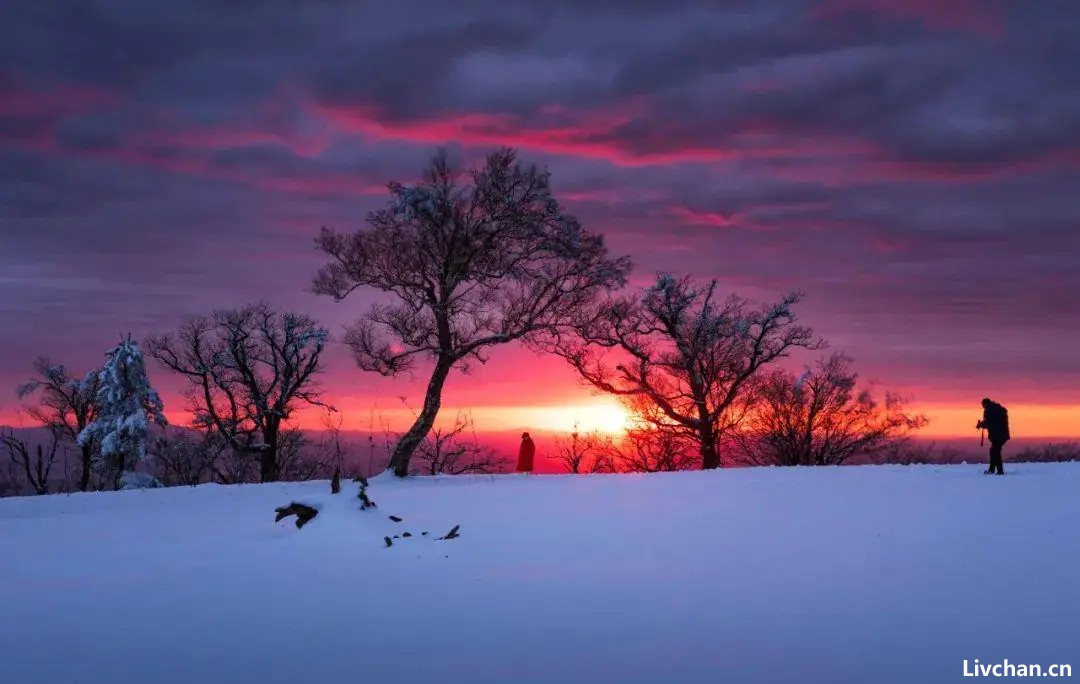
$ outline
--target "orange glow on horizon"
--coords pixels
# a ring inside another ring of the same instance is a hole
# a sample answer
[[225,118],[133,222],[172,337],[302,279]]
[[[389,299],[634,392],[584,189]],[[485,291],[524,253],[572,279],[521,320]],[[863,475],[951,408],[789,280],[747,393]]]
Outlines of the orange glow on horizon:
[[631,416],[621,404],[613,400],[605,401],[601,400],[593,403],[571,404],[553,406],[513,407],[505,409],[508,420],[534,426],[538,429],[554,432],[570,432],[576,429],[582,433],[599,432],[614,434],[621,434],[629,428],[631,421]]
[[[1052,405],[1016,404],[1005,402],[1009,412],[1010,430],[1014,438],[1037,438],[1050,437],[1075,439],[1080,437],[1080,405]],[[977,404],[965,405],[913,406],[914,410],[925,414],[930,420],[929,425],[918,433],[921,438],[946,438],[978,435],[975,424],[981,417],[981,407]]]
[[[451,424],[459,413],[472,416],[476,432],[496,432],[522,429],[553,432],[571,432],[576,424],[581,432],[597,431],[616,433],[624,432],[632,421],[624,406],[612,397],[581,397],[577,395],[560,404],[461,407],[443,405],[437,424]],[[1080,439],[1080,405],[1058,404],[1025,404],[1007,403],[1013,435],[1019,438],[1045,438]],[[933,439],[967,437],[978,434],[974,427],[981,416],[981,407],[976,404],[914,404],[911,411],[926,415],[930,420],[929,425],[917,433],[918,437]],[[344,415],[343,428],[349,430],[401,431],[407,429],[415,414],[406,408],[381,409],[368,406],[338,404]],[[305,428],[321,429],[320,416],[314,415],[301,419]]]
[[[443,405],[436,422],[437,426],[451,425],[459,415],[470,416],[476,432],[492,432],[526,430],[550,432],[571,432],[576,428],[582,432],[623,433],[632,421],[627,411],[616,399],[607,397],[590,397],[585,400],[575,397],[570,401],[556,405],[494,406],[460,407]],[[338,407],[343,416],[342,429],[349,430],[385,432],[397,432],[407,430],[416,414],[403,406],[386,409],[356,406],[340,403]],[[305,429],[322,429],[322,415],[308,411],[297,418]],[[182,414],[176,419],[184,420]]]
[[[627,411],[613,398],[576,396],[564,403],[543,405],[481,406],[469,407],[443,406],[436,425],[451,425],[459,414],[471,416],[476,432],[495,432],[521,430],[552,432],[571,432],[576,425],[581,432],[596,431],[618,433],[625,431],[631,421]],[[1067,440],[1080,440],[1080,405],[1058,404],[1008,404],[1012,432],[1016,438],[1053,438]],[[915,435],[928,440],[978,436],[975,424],[982,414],[979,405],[940,404],[936,405],[913,405],[913,411],[925,414],[930,420],[929,425]],[[387,409],[372,406],[368,403],[342,401],[337,403],[343,417],[342,428],[350,431],[401,432],[409,427],[415,414],[404,406]],[[0,407],[0,426],[35,427],[33,421],[10,406]],[[296,414],[296,422],[302,429],[319,430],[325,427],[322,412],[310,410]],[[166,410],[171,425],[189,425],[190,415],[182,410]]]

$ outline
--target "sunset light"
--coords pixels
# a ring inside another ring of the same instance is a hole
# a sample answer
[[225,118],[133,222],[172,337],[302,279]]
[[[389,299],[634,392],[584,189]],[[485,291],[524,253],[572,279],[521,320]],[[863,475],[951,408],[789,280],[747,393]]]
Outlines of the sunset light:
[[0,13],[0,560],[0,659],[9,682],[108,684],[375,682],[943,683],[966,677],[1071,676],[1080,608],[1080,359],[1074,347],[1080,325],[1080,3],[1006,0],[826,0],[614,2],[182,2],[9,0]]
[[599,432],[619,435],[629,427],[630,417],[625,408],[617,402],[603,402],[599,403],[571,404],[560,406],[546,406],[519,409],[523,417],[538,429],[571,432],[576,428],[580,433]]
[[[632,419],[620,402],[611,400],[591,398],[586,391],[580,397],[568,396],[565,403],[537,405],[511,405],[445,406],[436,425],[449,426],[459,414],[470,416],[477,434],[524,430],[571,432],[575,427],[582,432],[597,431],[614,434],[625,432]],[[1021,403],[1010,408],[1011,415],[1026,437],[1036,439],[1075,439],[1080,421],[1080,405],[1048,405]],[[913,409],[929,417],[929,423],[919,434],[924,439],[951,439],[978,436],[973,426],[979,415],[977,398],[970,405],[913,403]],[[343,429],[362,432],[403,432],[416,414],[403,407],[382,408],[344,400],[338,404]],[[317,431],[325,428],[324,411],[308,409],[296,414],[297,424],[304,429]],[[14,411],[0,411],[0,423],[19,425],[27,419]],[[173,424],[183,424],[188,418],[180,406],[166,413]]]
[[[1058,438],[1075,439],[1080,421],[1080,406],[1066,405],[1045,405],[1017,404],[1009,408],[1011,419],[1023,435],[1032,438]],[[969,406],[931,406],[919,407],[930,419],[929,425],[921,432],[921,436],[926,439],[965,437],[977,434],[974,427],[980,411]]]

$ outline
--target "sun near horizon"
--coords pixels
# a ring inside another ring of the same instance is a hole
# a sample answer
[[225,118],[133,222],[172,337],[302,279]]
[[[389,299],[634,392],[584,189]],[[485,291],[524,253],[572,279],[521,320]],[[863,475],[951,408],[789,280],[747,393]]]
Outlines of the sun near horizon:
[[[446,404],[441,410],[436,426],[452,425],[459,415],[467,417],[472,421],[472,430],[478,433],[496,433],[522,429],[556,433],[597,432],[618,435],[626,431],[634,421],[631,414],[617,398],[584,394],[569,395],[562,401],[528,405],[472,405]],[[1030,439],[1080,439],[1080,405],[1008,402],[1010,416],[1016,436]],[[336,406],[343,430],[363,432],[405,432],[415,417],[414,411],[402,406],[387,408],[349,397],[337,400],[331,397],[329,402]],[[980,408],[976,399],[969,404],[949,403],[912,403],[911,410],[928,416],[930,423],[914,435],[922,439],[949,439],[978,436],[975,424],[979,417]],[[310,409],[296,413],[296,425],[305,430],[320,431],[326,429],[325,414],[318,410]],[[189,425],[190,417],[181,401],[166,402],[166,414],[171,424],[181,426]],[[32,427],[23,416],[21,420],[14,404],[0,407],[0,424],[15,427]]]
[[[598,432],[615,435],[623,434],[634,422],[630,413],[616,398],[587,395],[583,397],[568,396],[565,402],[545,404],[495,406],[491,405],[463,406],[447,405],[441,410],[436,427],[452,425],[458,416],[468,416],[476,433],[492,433],[522,430],[557,433],[570,433],[576,430],[582,433]],[[1016,436],[1028,439],[1080,439],[1080,405],[1015,403],[1008,405]],[[913,404],[913,411],[927,416],[931,422],[914,436],[923,439],[950,439],[979,436],[975,426],[980,410],[977,400],[972,405],[948,404]],[[342,430],[364,432],[405,432],[415,415],[406,407],[378,408],[359,403],[343,402],[338,407]],[[322,413],[306,411],[297,416],[297,423],[302,429],[316,431],[326,429]],[[167,411],[170,421],[177,425],[186,425],[190,417],[181,409]]]
[[[522,429],[546,432],[599,432],[617,435],[626,431],[632,422],[632,417],[626,408],[613,397],[571,397],[564,403],[553,404],[497,406],[487,405],[471,406],[443,406],[436,421],[436,427],[452,425],[459,416],[468,418],[476,432],[502,432]],[[345,402],[338,407],[342,429],[355,431],[404,432],[414,419],[414,412],[404,407],[382,409]],[[306,410],[296,421],[305,429],[318,430],[325,427],[321,414]],[[187,421],[187,415],[179,411],[176,415],[177,421]]]

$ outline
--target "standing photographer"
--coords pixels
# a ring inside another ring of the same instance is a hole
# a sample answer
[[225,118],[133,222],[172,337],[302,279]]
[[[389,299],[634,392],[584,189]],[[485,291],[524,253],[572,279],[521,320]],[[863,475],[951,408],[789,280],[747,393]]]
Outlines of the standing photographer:
[[994,474],[1003,475],[1002,447],[1010,438],[1007,408],[987,398],[983,398],[982,405],[984,410],[982,420],[977,423],[977,429],[987,431],[991,447],[989,467],[985,474]]

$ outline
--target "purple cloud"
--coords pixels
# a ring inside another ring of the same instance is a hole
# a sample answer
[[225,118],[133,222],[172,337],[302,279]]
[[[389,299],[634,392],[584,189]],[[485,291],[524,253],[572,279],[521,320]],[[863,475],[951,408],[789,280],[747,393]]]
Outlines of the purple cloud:
[[[986,382],[1027,401],[1080,401],[1080,368],[1062,348],[1080,329],[1072,295],[1080,285],[1071,257],[1080,247],[1080,210],[1073,196],[1080,179],[1080,49],[1071,28],[1080,18],[1074,3],[811,1],[590,3],[423,2],[372,8],[354,3],[82,3],[68,7],[25,1],[0,11],[0,383],[13,387],[39,352],[78,367],[92,365],[121,332],[145,333],[175,325],[188,315],[261,298],[311,311],[337,329],[358,309],[318,299],[305,290],[320,261],[310,242],[319,226],[356,227],[379,202],[386,181],[413,178],[437,146],[466,163],[497,144],[521,147],[523,157],[551,168],[556,190],[589,227],[607,232],[613,249],[634,255],[639,282],[658,270],[688,271],[762,298],[790,288],[806,291],[808,320],[862,362],[868,374],[936,401],[967,401]],[[334,391],[360,397],[396,391],[358,373],[342,354],[335,358]],[[506,350],[480,373],[485,383],[518,386],[527,352]],[[574,384],[551,367],[564,392]]]

